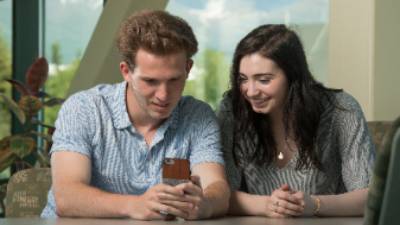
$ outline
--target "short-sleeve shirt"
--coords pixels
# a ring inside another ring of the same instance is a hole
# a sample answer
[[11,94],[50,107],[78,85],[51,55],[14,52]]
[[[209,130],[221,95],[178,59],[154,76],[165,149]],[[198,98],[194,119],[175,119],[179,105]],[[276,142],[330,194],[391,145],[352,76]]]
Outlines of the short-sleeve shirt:
[[[111,193],[139,195],[145,192],[148,188],[161,182],[162,163],[164,158],[176,158],[189,159],[191,168],[198,163],[210,162],[224,164],[221,148],[218,122],[213,110],[207,104],[188,96],[182,97],[168,119],[158,128],[150,146],[147,145],[144,138],[135,128],[129,118],[126,106],[126,82],[110,85],[100,85],[93,88],[73,95],[63,104],[55,124],[56,130],[53,136],[53,144],[50,152],[67,151],[76,152],[86,156],[91,160],[92,170],[90,185]],[[56,207],[52,188],[48,195],[48,202],[41,215],[43,217],[56,217]]]
[[[314,167],[297,170],[296,167],[299,156],[297,151],[284,167],[280,168],[274,163],[259,165],[252,161],[246,161],[243,152],[252,152],[256,151],[248,139],[244,138],[233,140],[234,124],[230,97],[227,97],[222,101],[218,115],[221,127],[223,151],[225,159],[225,166],[231,189],[259,195],[269,195],[276,189],[280,188],[283,184],[287,184],[294,190],[302,191],[309,194],[337,194],[368,187],[372,172],[372,168],[375,157],[375,149],[362,111],[356,100],[345,92],[333,93],[336,102],[339,107],[335,107],[331,104],[323,103],[326,107],[321,117],[318,129],[315,149],[320,157],[323,170]],[[245,135],[238,136],[247,137]]]

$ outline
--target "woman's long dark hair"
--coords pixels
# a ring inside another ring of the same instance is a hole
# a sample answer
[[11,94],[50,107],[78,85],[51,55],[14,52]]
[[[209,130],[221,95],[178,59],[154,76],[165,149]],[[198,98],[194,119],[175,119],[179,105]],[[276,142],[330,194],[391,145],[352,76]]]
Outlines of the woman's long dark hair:
[[[283,121],[286,134],[289,134],[289,128],[292,131],[299,154],[299,159],[296,166],[297,169],[309,168],[313,166],[317,168],[322,169],[321,163],[318,154],[315,150],[318,128],[324,108],[323,102],[328,102],[335,105],[332,92],[337,92],[341,90],[327,88],[315,80],[309,70],[302,44],[295,32],[289,29],[284,25],[262,25],[249,33],[240,41],[236,48],[234,55],[230,78],[231,87],[226,94],[231,97],[234,118],[235,118],[235,140],[246,138],[248,143],[250,141],[256,150],[250,156],[248,151],[242,155],[246,156],[247,160],[255,161],[259,165],[268,164],[274,161],[277,157],[276,142],[274,138],[268,116],[253,111],[251,106],[244,98],[240,90],[239,67],[241,59],[245,56],[256,53],[274,61],[284,72],[286,76],[288,85],[288,91],[283,112]],[[234,155],[238,164],[238,159],[234,150]]]

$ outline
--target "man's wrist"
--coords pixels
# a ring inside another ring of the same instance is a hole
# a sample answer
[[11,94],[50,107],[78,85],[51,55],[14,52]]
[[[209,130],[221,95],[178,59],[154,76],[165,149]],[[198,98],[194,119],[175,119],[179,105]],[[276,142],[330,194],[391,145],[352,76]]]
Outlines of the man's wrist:
[[123,201],[121,205],[120,210],[119,212],[122,217],[129,217],[134,219],[138,219],[138,216],[136,212],[134,215],[131,213],[140,211],[135,209],[137,204],[138,204],[138,196],[126,195],[127,196],[123,196]]
[[200,207],[199,218],[197,219],[204,219],[209,218],[214,216],[215,212],[214,206],[211,202],[213,201],[205,196],[204,195],[203,201],[201,206],[198,207]]
[[207,187],[208,188],[203,189],[203,200],[202,207],[205,213],[201,213],[200,217],[204,218],[208,218],[213,217],[225,215],[228,211],[229,203],[230,192],[228,184],[224,181],[223,182],[217,181],[219,182],[215,182]]

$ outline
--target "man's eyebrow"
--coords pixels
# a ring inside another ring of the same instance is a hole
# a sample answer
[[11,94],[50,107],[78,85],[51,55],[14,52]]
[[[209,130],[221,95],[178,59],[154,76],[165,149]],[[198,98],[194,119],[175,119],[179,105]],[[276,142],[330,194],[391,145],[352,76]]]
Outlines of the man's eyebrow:
[[[142,74],[140,77],[140,79],[156,80],[160,80],[161,79],[157,76],[152,75]],[[181,75],[176,75],[169,78],[168,80],[179,79],[185,76],[184,74],[179,74]]]

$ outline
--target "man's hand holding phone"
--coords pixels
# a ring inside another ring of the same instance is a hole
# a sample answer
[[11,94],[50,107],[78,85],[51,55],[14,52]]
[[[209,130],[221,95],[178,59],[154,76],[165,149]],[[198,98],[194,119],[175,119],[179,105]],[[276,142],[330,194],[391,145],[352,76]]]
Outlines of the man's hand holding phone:
[[[190,164],[188,160],[184,159],[179,159],[167,158],[164,160],[163,171],[163,183],[170,185],[175,187],[179,193],[183,193],[183,196],[179,196],[177,195],[173,196],[171,195],[167,198],[163,198],[161,202],[174,208],[180,211],[186,212],[184,216],[171,213],[173,215],[187,219],[195,219],[202,218],[205,211],[203,193],[199,176],[190,176]],[[167,215],[165,219],[174,219],[174,216]]]
[[188,217],[188,211],[183,209],[191,206],[191,204],[182,202],[181,207],[179,208],[175,207],[168,203],[174,199],[183,199],[184,195],[183,191],[173,186],[165,184],[158,184],[148,189],[144,194],[137,197],[137,200],[132,202],[131,210],[127,211],[128,216],[134,219],[146,220],[163,219],[167,219],[172,215],[184,218]]
[[200,182],[200,178],[197,176],[191,176],[190,179],[191,182],[183,183],[178,185],[179,190],[183,190],[184,194],[184,200],[189,203],[193,206],[187,210],[186,210],[182,208],[178,208],[178,209],[183,210],[187,213],[187,217],[185,217],[185,219],[190,220],[199,219],[209,217],[209,215],[212,212],[208,210],[211,208],[207,206],[205,199],[203,195],[203,190]]
[[170,220],[175,219],[175,216],[183,218],[189,218],[189,212],[193,209],[193,204],[187,198],[185,190],[191,191],[192,188],[184,186],[177,186],[180,184],[190,183],[190,172],[189,161],[185,159],[166,158],[163,163],[162,179],[162,183],[149,188],[144,194],[138,196],[137,201],[132,202],[132,207],[127,214],[134,219],[149,220],[159,219]]

